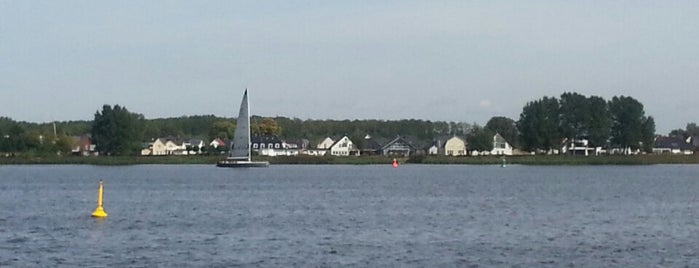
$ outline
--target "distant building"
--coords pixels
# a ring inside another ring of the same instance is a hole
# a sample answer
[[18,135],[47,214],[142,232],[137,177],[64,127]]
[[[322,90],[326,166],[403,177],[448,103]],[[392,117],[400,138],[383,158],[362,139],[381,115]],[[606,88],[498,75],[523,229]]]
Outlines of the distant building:
[[219,149],[217,148],[222,147],[226,148],[226,143],[220,138],[216,138],[210,142],[209,145],[211,147],[215,149]]
[[412,154],[416,151],[414,146],[410,142],[404,138],[400,136],[398,136],[381,147],[381,155],[389,155],[404,156],[406,157]]
[[360,151],[348,137],[344,136],[331,145],[329,149],[330,155],[335,156],[351,156],[349,155],[360,156]]
[[513,155],[513,151],[514,149],[507,140],[498,133],[496,133],[493,138],[493,149],[491,152],[492,155]]
[[256,152],[260,155],[268,156],[287,155],[286,150],[287,151],[284,147],[284,142],[274,135],[259,135],[251,138],[251,145],[252,151]]
[[653,151],[654,153],[663,154],[665,153],[670,154],[677,154],[690,155],[694,154],[695,147],[693,145],[689,139],[689,141],[679,137],[656,137]]
[[330,149],[330,147],[336,142],[330,137],[326,137],[320,142],[316,145],[316,149]]
[[96,146],[92,142],[91,136],[88,134],[84,134],[79,136],[74,136],[73,139],[74,142],[70,152],[74,155],[81,155],[86,156],[93,155],[97,155]]

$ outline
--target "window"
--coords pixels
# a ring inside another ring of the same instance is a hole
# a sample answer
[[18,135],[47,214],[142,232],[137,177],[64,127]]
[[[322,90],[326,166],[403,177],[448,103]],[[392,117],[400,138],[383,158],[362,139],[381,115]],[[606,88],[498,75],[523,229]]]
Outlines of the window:
[[275,146],[276,149],[279,149],[280,148],[280,144],[278,143],[276,143]]
[[261,143],[260,146],[261,149],[264,149],[265,148],[265,144]]
[[274,147],[272,143],[269,143],[268,146],[268,148],[273,149],[271,148],[275,148]]
[[253,143],[253,148],[256,149],[258,148],[258,144],[256,142],[254,145]]

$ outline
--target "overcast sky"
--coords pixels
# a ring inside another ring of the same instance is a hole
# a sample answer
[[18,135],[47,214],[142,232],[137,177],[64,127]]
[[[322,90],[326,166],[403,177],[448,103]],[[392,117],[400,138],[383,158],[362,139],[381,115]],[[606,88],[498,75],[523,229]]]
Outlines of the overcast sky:
[[524,104],[533,100],[569,91],[609,98],[620,95],[632,96],[644,104],[646,113],[656,118],[658,134],[685,127],[688,122],[699,122],[699,1],[319,1],[72,1],[0,1],[0,115],[23,121],[38,122],[91,119],[103,104],[119,104],[151,118],[210,114],[235,117],[244,88],[250,88],[251,112],[256,115],[297,117],[303,119],[417,119],[474,122],[484,125],[491,116],[506,116],[517,120]]

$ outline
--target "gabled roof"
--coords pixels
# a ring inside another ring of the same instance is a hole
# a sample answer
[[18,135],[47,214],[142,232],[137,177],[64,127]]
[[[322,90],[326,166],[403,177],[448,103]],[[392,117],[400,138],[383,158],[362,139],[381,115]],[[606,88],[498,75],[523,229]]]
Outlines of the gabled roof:
[[424,147],[425,149],[429,149],[430,147],[434,146],[441,149],[445,148],[446,142],[453,138],[458,138],[462,140],[465,144],[468,144],[467,138],[455,135],[440,135],[431,142]]
[[306,145],[310,144],[310,141],[307,139],[302,138],[300,139],[286,139],[284,142],[288,144],[295,144],[299,145],[306,144]]
[[367,150],[380,150],[386,142],[387,140],[383,138],[371,138],[364,141],[366,141],[365,144],[362,149]]
[[694,145],[687,143],[684,139],[676,137],[658,137],[655,141],[655,148],[666,148],[684,150],[690,150],[694,149]]
[[331,149],[346,137],[348,141],[353,143],[354,144],[351,139],[347,136],[344,136],[342,137],[335,140],[334,140],[333,144],[327,149]]
[[501,134],[497,133],[495,133],[494,138],[495,141],[499,141],[497,140],[500,139],[500,141],[504,141],[504,142],[509,144],[509,141],[506,141],[508,140],[504,138]]
[[203,140],[201,139],[190,139],[186,141],[191,144],[196,144],[203,143]]
[[402,143],[407,145],[411,149],[415,149],[415,146],[410,141],[403,137],[399,136],[396,137],[396,138],[390,141],[382,146],[381,149],[385,149],[396,143]]
[[282,143],[282,142],[277,136],[273,135],[262,135],[260,136],[255,136],[251,138],[251,142],[254,143]]
[[171,137],[165,137],[157,138],[154,142],[159,140],[164,144],[168,143],[166,142],[171,142],[177,145],[182,145],[184,141],[181,139],[175,137],[169,136]]

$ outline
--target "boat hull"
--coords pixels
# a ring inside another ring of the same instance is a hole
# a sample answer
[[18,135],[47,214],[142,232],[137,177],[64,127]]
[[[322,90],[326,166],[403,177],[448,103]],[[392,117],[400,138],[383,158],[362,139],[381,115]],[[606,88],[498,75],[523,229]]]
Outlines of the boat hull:
[[218,167],[233,168],[243,168],[262,167],[267,167],[271,164],[270,163],[266,161],[237,161],[224,160],[217,162],[216,166]]

